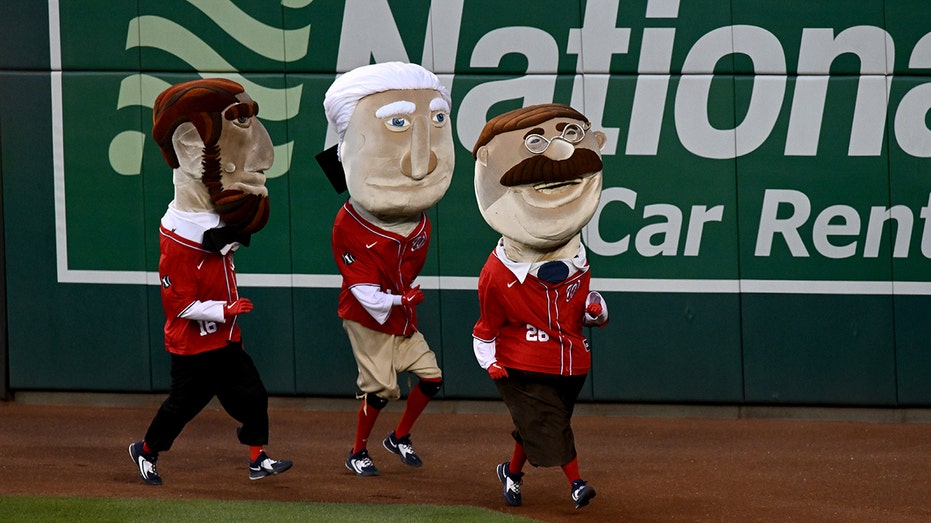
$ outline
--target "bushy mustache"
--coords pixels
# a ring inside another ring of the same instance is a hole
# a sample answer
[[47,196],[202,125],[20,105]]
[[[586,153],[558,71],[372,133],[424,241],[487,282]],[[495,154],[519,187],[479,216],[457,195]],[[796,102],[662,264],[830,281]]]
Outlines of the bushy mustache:
[[598,172],[602,170],[603,164],[599,155],[591,149],[579,148],[566,160],[553,160],[540,153],[524,160],[511,168],[501,177],[500,182],[503,186],[512,186],[544,182],[556,182],[567,181]]

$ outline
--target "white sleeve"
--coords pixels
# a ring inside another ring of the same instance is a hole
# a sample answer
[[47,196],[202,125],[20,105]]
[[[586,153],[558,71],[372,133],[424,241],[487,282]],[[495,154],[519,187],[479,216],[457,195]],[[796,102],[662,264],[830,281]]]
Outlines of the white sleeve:
[[392,306],[400,305],[402,296],[389,294],[384,292],[376,285],[368,285],[364,284],[350,287],[350,290],[355,298],[376,321],[380,324],[384,324],[387,320]]
[[586,307],[591,303],[599,303],[602,307],[602,311],[596,318],[586,312],[584,315],[584,325],[589,326],[600,326],[605,324],[608,320],[608,310],[606,302],[600,294],[596,291],[590,291],[586,299]]
[[209,300],[204,302],[197,300],[186,307],[182,312],[178,314],[178,318],[193,320],[213,321],[214,322],[225,323],[226,319],[224,312],[224,308],[227,302],[215,300]]
[[490,341],[484,341],[473,337],[473,348],[477,361],[482,368],[487,370],[489,366],[496,362],[496,344],[494,340]]

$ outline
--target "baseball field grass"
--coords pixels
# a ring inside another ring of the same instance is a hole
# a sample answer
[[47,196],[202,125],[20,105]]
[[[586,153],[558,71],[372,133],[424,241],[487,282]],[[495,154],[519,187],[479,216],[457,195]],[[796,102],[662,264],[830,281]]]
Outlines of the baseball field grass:
[[508,515],[477,507],[414,505],[378,505],[249,501],[186,500],[106,498],[0,496],[0,522],[45,522],[60,521],[97,523],[135,521],[160,522],[251,522],[256,520],[282,522],[357,523],[441,523],[446,522],[469,523],[531,523],[535,520]]

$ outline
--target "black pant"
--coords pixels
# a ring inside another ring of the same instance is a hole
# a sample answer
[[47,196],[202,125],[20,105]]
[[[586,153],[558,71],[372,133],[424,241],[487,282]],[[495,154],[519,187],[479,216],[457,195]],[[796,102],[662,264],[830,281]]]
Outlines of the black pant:
[[145,435],[145,440],[152,452],[167,451],[186,425],[216,396],[227,413],[243,425],[237,431],[239,441],[246,445],[262,446],[268,443],[269,423],[267,410],[268,400],[267,392],[252,359],[242,348],[241,343],[231,343],[225,347],[194,355],[181,355],[171,354],[171,383],[169,395],[160,407]]
[[533,466],[551,467],[565,465],[577,457],[571,420],[576,402],[586,379],[587,375],[565,376],[518,370],[507,367],[508,377],[494,382],[511,415],[515,427],[511,436],[523,446],[529,461]]

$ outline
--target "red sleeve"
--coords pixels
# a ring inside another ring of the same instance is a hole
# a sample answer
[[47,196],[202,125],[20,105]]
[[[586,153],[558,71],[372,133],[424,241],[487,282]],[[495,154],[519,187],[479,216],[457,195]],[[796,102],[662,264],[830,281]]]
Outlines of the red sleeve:
[[176,318],[198,298],[198,279],[196,275],[196,260],[192,258],[191,254],[198,255],[197,251],[185,248],[162,236],[162,246],[159,264],[159,275],[161,283],[161,295],[163,308],[167,318]]
[[507,319],[504,307],[499,299],[501,292],[496,289],[496,285],[500,285],[500,278],[496,278],[497,269],[502,266],[493,253],[488,259],[480,274],[478,285],[480,316],[473,329],[473,336],[483,341],[490,341],[495,339],[498,335],[502,326],[506,323]]
[[343,280],[343,287],[347,288],[359,284],[370,284],[382,287],[382,283],[379,271],[381,264],[380,260],[374,258],[378,251],[365,246],[366,241],[372,242],[380,240],[376,237],[374,241],[370,239],[371,234],[357,225],[355,221],[344,208],[341,208],[334,223],[331,240],[333,256]]
[[339,271],[346,287],[361,284],[370,284],[380,286],[377,271],[372,270],[376,266],[370,258],[368,250],[353,248],[352,242],[345,242],[346,235],[334,234],[333,243],[333,253]]

